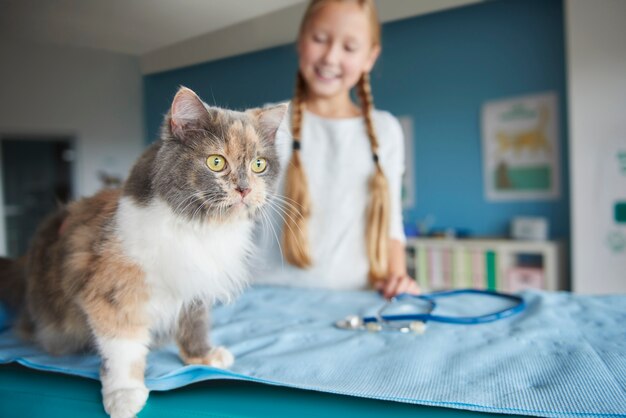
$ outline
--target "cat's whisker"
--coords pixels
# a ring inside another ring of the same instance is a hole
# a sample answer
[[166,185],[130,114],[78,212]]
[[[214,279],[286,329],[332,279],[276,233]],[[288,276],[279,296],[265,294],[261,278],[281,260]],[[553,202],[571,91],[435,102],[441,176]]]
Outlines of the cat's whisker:
[[[215,191],[205,191],[199,193],[200,201],[200,205],[196,208],[192,214],[192,221],[195,222],[195,218],[198,213],[202,214],[202,211],[206,204],[206,210],[209,214],[214,203],[208,199],[213,199],[217,196],[219,196],[219,193]],[[201,216],[199,221],[201,224],[203,219]]]
[[228,216],[230,211],[232,207],[232,205],[225,202],[223,202],[223,218],[221,219],[225,219]]
[[277,200],[278,201],[268,201],[268,203],[277,207],[285,214],[293,214],[298,217],[302,217],[301,212],[296,206],[289,203],[289,202]]
[[[301,212],[293,205],[286,201],[281,201],[282,205],[273,201],[269,201],[268,207],[272,208],[282,219],[283,223],[289,228],[291,234],[295,236],[295,232],[289,223],[285,222],[285,216],[290,219],[297,228],[301,235],[305,235],[297,222],[298,218],[302,218]],[[282,206],[288,206],[286,208]],[[300,242],[297,239],[296,242]]]
[[[289,228],[288,232],[295,236],[295,233],[293,229],[289,223],[285,222],[285,219],[275,206],[271,204],[268,204],[270,205],[266,206],[275,211],[276,214],[282,219],[283,223],[283,225],[285,225]],[[283,213],[288,217],[289,217],[296,226],[301,234],[303,234],[302,230],[301,229],[297,224],[292,216],[288,213]],[[300,249],[303,250],[302,246]]]
[[212,99],[213,97],[213,105],[216,106],[217,106],[217,102],[214,95],[212,88],[210,88]]
[[284,195],[283,195],[276,193],[272,196],[279,200],[285,202],[302,207],[302,205],[295,200]]
[[[178,214],[182,216],[187,216],[187,211],[189,207],[193,205],[197,205],[199,203],[201,204],[203,201],[203,197],[201,193],[196,193],[198,194],[195,194],[190,198],[185,206],[182,210],[175,212]],[[193,215],[192,218],[193,220]]]
[[[189,206],[194,203],[195,199],[198,199],[202,197],[202,192],[196,192],[187,197],[178,205],[176,207],[174,210],[175,213],[179,213],[184,214]],[[185,206],[181,211],[180,208],[184,203]]]
[[215,193],[215,191],[199,191],[193,193],[184,199],[174,210],[174,211],[178,211],[183,204],[187,204],[187,206],[185,206],[181,212],[185,212],[187,208],[190,204],[194,203],[193,199],[201,200],[204,199],[213,197]]
[[268,193],[271,197],[282,202],[286,204],[295,205],[302,207],[302,205],[297,202],[293,199],[283,195],[281,195],[277,193],[270,194]]
[[223,124],[221,124],[218,126],[221,130],[221,135],[224,137],[226,137],[227,133],[226,132],[226,126]]
[[[268,207],[272,208],[280,217],[284,224],[288,226],[292,235],[296,235],[292,228],[290,224],[286,222],[286,217],[290,219],[292,223],[296,226],[301,235],[303,232],[299,225],[297,221],[302,216],[299,210],[295,206],[291,205],[287,202],[283,202],[281,204],[272,201],[268,203]],[[287,206],[288,208],[282,207]]]
[[196,192],[184,199],[182,203],[178,205],[174,211],[178,213],[177,211],[179,210],[181,205],[187,202],[185,207],[179,213],[185,213],[187,209],[191,204],[195,203],[194,199],[201,202],[208,199],[211,199],[217,196],[219,194],[215,191],[204,191]]
[[202,128],[192,128],[188,127],[184,130],[187,132],[199,132],[206,133],[212,135],[213,135],[209,130]]
[[[201,213],[199,214],[202,215],[202,209],[203,211],[205,204],[206,206],[206,212],[210,214],[211,212],[211,207],[212,207],[214,203],[207,199],[207,197],[213,197],[212,192],[208,192],[203,194],[204,199],[201,201],[200,206],[197,207],[192,216],[192,219],[195,219],[197,213]],[[201,215],[200,218],[200,222],[201,224],[204,219]]]
[[191,217],[192,222],[196,222],[196,216],[199,210],[201,210],[205,202],[204,200],[200,200],[200,205],[193,210]]
[[[296,217],[300,217],[302,216],[299,211],[295,211],[298,213],[293,215],[292,217],[292,212],[286,209],[281,205],[275,202],[268,202],[268,206],[274,208],[276,209],[274,210],[280,211],[279,215],[282,214],[281,219],[282,217],[283,223],[285,220],[284,216],[286,216],[296,223],[295,220],[294,215]],[[292,211],[295,207],[291,207]]]
[[275,228],[271,221],[269,214],[265,213],[265,208],[260,206],[259,211],[261,215],[261,219],[264,219],[269,227],[275,238],[280,251],[281,259],[281,264],[284,268],[284,259],[282,247]]
[[221,209],[222,209],[221,212],[222,219],[226,219],[226,215],[228,211],[229,205],[225,203],[227,202],[222,202]]
[[222,136],[221,138],[217,136],[210,131],[206,129],[200,128],[187,128],[186,131],[189,132],[198,132],[206,134],[210,138],[220,142],[224,141],[224,138],[226,138],[224,129],[222,125],[220,125],[220,127],[222,131]]
[[216,208],[217,206],[218,217],[220,220],[225,218],[226,215],[227,205],[225,201],[221,201],[217,203]]

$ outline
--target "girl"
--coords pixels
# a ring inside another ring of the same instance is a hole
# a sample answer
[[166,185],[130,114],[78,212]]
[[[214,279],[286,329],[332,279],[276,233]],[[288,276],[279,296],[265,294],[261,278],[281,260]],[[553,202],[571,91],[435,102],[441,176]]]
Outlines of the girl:
[[[276,197],[283,202],[273,206],[274,213],[264,216],[270,224],[262,245],[264,253],[259,282],[284,285],[341,289],[361,289],[372,286],[388,297],[404,292],[419,293],[419,288],[406,271],[400,199],[401,180],[404,161],[402,132],[398,121],[388,113],[374,110],[369,81],[369,73],[380,52],[380,29],[373,0],[313,0],[309,4],[302,21],[298,38],[299,69],[295,94],[290,111],[277,132],[276,141],[286,171],[280,180],[279,188],[285,195]],[[350,92],[356,85],[360,107],[352,101]],[[279,225],[273,218],[280,218],[285,224]],[[280,241],[277,231],[283,228]]]

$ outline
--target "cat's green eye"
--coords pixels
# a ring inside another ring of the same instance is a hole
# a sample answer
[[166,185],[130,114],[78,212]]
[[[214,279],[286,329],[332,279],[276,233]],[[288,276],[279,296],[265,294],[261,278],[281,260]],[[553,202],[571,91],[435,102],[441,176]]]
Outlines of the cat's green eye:
[[217,172],[223,171],[226,165],[226,162],[224,157],[220,155],[210,155],[207,159],[206,164],[207,162],[207,165],[212,171]]
[[257,173],[261,173],[266,170],[267,165],[267,161],[263,158],[256,158],[258,159],[253,160],[251,164],[251,168],[253,172]]

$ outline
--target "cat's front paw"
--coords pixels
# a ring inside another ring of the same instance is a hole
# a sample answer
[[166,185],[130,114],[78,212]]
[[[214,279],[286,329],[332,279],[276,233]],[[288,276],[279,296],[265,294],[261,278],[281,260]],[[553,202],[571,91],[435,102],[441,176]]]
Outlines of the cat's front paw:
[[232,366],[234,362],[234,357],[232,353],[224,347],[220,346],[212,349],[207,356],[208,360],[208,365],[219,368],[228,368]]
[[203,357],[188,358],[184,359],[187,364],[202,364],[218,368],[224,369],[228,368],[233,365],[234,361],[234,357],[225,347],[219,346],[211,349],[207,355]]
[[149,391],[144,387],[140,388],[119,389],[108,393],[103,394],[103,400],[105,411],[109,414],[111,418],[133,418],[144,406],[147,400]]

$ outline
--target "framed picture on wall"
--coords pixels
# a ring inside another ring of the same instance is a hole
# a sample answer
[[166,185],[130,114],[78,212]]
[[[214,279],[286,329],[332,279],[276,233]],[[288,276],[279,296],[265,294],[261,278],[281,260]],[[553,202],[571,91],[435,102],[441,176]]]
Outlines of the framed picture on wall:
[[491,201],[553,199],[558,198],[560,194],[560,155],[557,106],[557,95],[552,92],[511,98],[484,103],[482,110],[482,136],[484,181],[486,198]]

